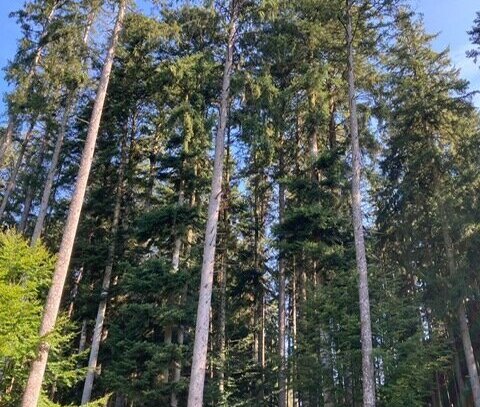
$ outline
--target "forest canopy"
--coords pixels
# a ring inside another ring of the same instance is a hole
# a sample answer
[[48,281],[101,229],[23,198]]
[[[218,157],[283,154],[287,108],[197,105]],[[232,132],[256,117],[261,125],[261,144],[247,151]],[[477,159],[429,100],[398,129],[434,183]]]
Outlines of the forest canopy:
[[[480,407],[480,283],[480,113],[473,101],[474,93],[451,60],[449,50],[436,51],[421,18],[406,0],[218,0],[214,1],[28,0],[13,14],[22,34],[4,72],[10,88],[4,99],[5,123],[0,130],[0,407],[98,406],[123,407],[171,406],[386,407]],[[480,12],[471,16],[469,57],[476,63],[480,54]]]

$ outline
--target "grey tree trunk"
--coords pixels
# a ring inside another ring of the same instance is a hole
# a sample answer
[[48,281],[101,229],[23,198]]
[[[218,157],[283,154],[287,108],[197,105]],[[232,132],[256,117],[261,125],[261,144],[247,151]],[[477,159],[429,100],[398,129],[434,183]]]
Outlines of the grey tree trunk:
[[[293,353],[296,357],[293,359],[293,363],[292,370],[293,374],[292,383],[297,383],[297,372],[296,355],[298,347],[298,335],[297,320],[298,308],[297,281],[298,275],[296,267],[295,256],[293,262],[293,275],[291,281],[292,286],[291,301],[291,310],[292,316],[291,331],[293,346]],[[298,407],[299,403],[297,387],[292,384],[291,389],[292,399],[292,403],[291,403],[293,407]]]
[[[77,89],[72,89],[69,92],[67,97],[58,135],[56,140],[52,157],[44,187],[41,200],[39,212],[35,225],[31,240],[32,247],[41,236],[48,210],[48,206],[55,177],[56,174],[61,151],[66,133],[69,119],[73,109],[77,94]],[[95,18],[96,8],[92,7],[87,19],[87,24],[84,35],[83,40],[85,47],[88,43],[89,36],[94,19]]]
[[0,147],[0,168],[4,167],[3,166],[5,157],[12,143],[15,124],[15,120],[14,116],[10,113],[7,126],[4,137],[2,143]]
[[81,329],[79,345],[78,349],[78,353],[82,353],[85,350],[87,337],[87,321],[85,318],[82,323],[82,327]]
[[127,150],[126,146],[127,134],[125,134],[121,146],[121,159],[118,174],[118,179],[116,187],[116,193],[114,209],[111,232],[111,242],[109,246],[106,265],[102,285],[101,300],[97,312],[90,353],[87,372],[82,395],[81,405],[87,404],[90,400],[97,367],[98,357],[102,335],[110,287],[112,278],[112,274],[115,258],[120,220],[121,208],[124,192],[124,183],[125,171],[127,163]]
[[44,158],[47,141],[45,136],[41,141],[37,159],[34,165],[34,168],[37,169],[36,175],[28,181],[28,185],[25,198],[24,205],[21,217],[19,224],[19,229],[21,232],[25,232],[27,226],[28,220],[30,213],[31,205],[35,194],[36,186],[39,176],[38,174],[42,165]]
[[[465,306],[463,300],[462,300],[457,308],[456,313],[460,329],[460,336],[462,341],[472,393],[473,400],[475,407],[480,407],[480,384],[476,361],[471,340]],[[440,213],[442,225],[442,233],[448,262],[449,272],[454,277],[456,273],[456,264],[452,240],[451,238],[443,203],[440,203]]]
[[[27,76],[25,80],[24,88],[27,89],[30,87],[30,83],[35,74],[40,61],[42,52],[44,48],[44,40],[48,34],[48,30],[52,21],[60,1],[56,0],[52,5],[45,24],[42,31],[34,57]],[[3,167],[5,157],[13,140],[13,135],[15,128],[17,125],[17,115],[11,112],[10,111],[7,127],[3,141],[0,147],[0,168]]]
[[6,208],[11,194],[15,189],[17,177],[21,166],[23,162],[23,158],[24,156],[29,142],[32,137],[36,119],[32,121],[29,128],[26,133],[23,141],[21,145],[19,153],[14,167],[11,174],[4,193],[0,207],[0,219],[2,219],[5,213]]
[[[285,265],[285,260],[282,253],[280,251],[278,264],[279,272],[279,289],[278,312],[279,321],[278,332],[278,351],[280,360],[278,377],[279,383],[279,407],[287,407],[286,378],[286,351],[285,347],[286,339],[286,288]],[[282,182],[279,185],[279,222],[281,225],[284,220],[285,206],[285,188]],[[280,171],[283,175],[283,145],[280,154]]]
[[468,371],[469,375],[470,384],[472,389],[472,394],[475,407],[480,407],[480,388],[479,379],[476,361],[471,340],[466,313],[465,307],[462,301],[457,310],[457,317],[459,322],[462,342]]
[[[454,355],[455,376],[457,388],[457,402],[459,407],[464,407],[464,392],[465,386],[462,372],[459,358],[457,349],[455,344]],[[453,339],[453,334],[452,337]]]
[[47,213],[49,201],[53,185],[60,156],[60,154],[66,132],[68,122],[73,106],[73,97],[69,96],[66,103],[58,135],[55,144],[51,162],[47,175],[42,195],[39,212],[35,225],[31,240],[31,245],[34,245],[40,237],[43,229],[44,223]]
[[22,407],[32,407],[37,405],[39,399],[50,347],[45,337],[54,329],[59,309],[77,229],[85,195],[89,175],[92,163],[101,118],[118,38],[122,27],[126,5],[126,0],[121,0],[116,23],[112,34],[106,59],[103,68],[90,121],[75,188],[69,210],[51,286],[47,298],[39,334],[42,339],[37,352],[37,358],[33,361],[22,401]]
[[359,276],[359,297],[361,332],[362,366],[363,407],[374,407],[376,403],[373,357],[372,352],[372,338],[370,308],[367,262],[364,238],[361,202],[361,153],[359,140],[355,80],[355,74],[352,19],[351,12],[351,1],[347,0],[347,17],[346,34],[348,58],[348,79],[349,119],[352,148],[352,210],[357,269]]
[[227,404],[227,399],[225,389],[226,344],[226,308],[227,286],[228,260],[229,227],[229,203],[230,181],[230,145],[231,143],[230,130],[227,134],[225,180],[224,179],[225,189],[224,206],[223,210],[224,244],[224,249],[221,258],[221,262],[218,275],[218,282],[220,290],[219,295],[218,328],[218,353],[219,357],[218,370],[219,394],[220,396],[219,405],[224,406]]
[[[182,240],[181,235],[177,234],[174,241],[174,246],[172,256],[172,273],[175,274],[178,272],[180,264],[180,256],[182,245]],[[173,331],[173,326],[170,325],[165,328],[165,334],[164,341],[166,345],[170,345],[172,343]],[[181,366],[179,362],[175,360],[174,365],[174,382],[178,382],[180,380]],[[178,201],[178,206],[181,207],[184,205],[184,200],[183,181],[181,181],[180,185]],[[178,399],[175,390],[172,391],[170,398],[170,407],[178,407]],[[177,341],[180,340],[183,342],[183,329],[179,327],[177,334]],[[165,382],[169,383],[169,368],[168,365],[164,372]],[[168,300],[172,303],[172,297]]]
[[25,197],[21,218],[19,223],[18,230],[24,234],[27,227],[28,219],[30,214],[31,206],[33,199],[35,191],[34,192],[34,187],[32,183],[29,183],[25,196]]
[[217,231],[222,188],[222,183],[225,135],[227,122],[230,87],[233,65],[233,57],[236,33],[238,12],[237,5],[232,3],[232,15],[229,28],[226,58],[223,75],[222,88],[220,100],[219,122],[216,135],[214,167],[207,219],[204,248],[199,299],[197,312],[195,336],[188,400],[188,407],[201,407],[203,403],[203,393],[206,367],[210,318],[210,309],[211,303]]

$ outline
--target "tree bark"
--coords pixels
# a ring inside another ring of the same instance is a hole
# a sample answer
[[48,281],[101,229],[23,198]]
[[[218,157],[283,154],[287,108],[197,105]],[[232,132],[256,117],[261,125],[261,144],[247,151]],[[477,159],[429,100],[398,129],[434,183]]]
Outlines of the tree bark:
[[82,326],[80,336],[78,351],[78,353],[82,353],[85,349],[87,337],[87,321],[85,318],[82,323]]
[[15,124],[15,119],[13,115],[14,114],[10,114],[7,126],[4,137],[2,143],[0,147],[0,168],[4,167],[3,166],[5,157],[12,143]]
[[124,192],[124,183],[125,171],[127,163],[127,134],[125,134],[122,141],[121,150],[121,159],[118,174],[118,179],[116,187],[116,194],[111,233],[111,242],[108,251],[107,260],[102,285],[101,299],[98,309],[95,324],[91,347],[86,378],[83,390],[81,406],[90,402],[97,366],[98,357],[103,330],[110,286],[112,278],[112,274],[115,257],[120,220],[121,208]]
[[63,114],[59,132],[55,144],[51,162],[47,175],[42,195],[39,212],[35,225],[31,240],[32,247],[40,237],[43,229],[44,223],[47,213],[49,201],[58,164],[68,122],[73,106],[74,96],[69,94]]
[[[172,274],[176,274],[178,272],[180,264],[180,256],[182,244],[182,237],[176,232],[172,257]],[[170,325],[165,328],[164,344],[168,346],[172,344],[173,330],[173,326]],[[178,207],[182,208],[184,204],[184,193],[183,180],[180,184],[178,202]],[[172,390],[170,398],[170,407],[178,407],[178,399],[175,390]],[[181,366],[178,362],[174,362],[174,380],[178,377],[177,383],[180,380]],[[169,381],[169,367],[168,365],[164,372],[164,379],[167,384]],[[179,338],[183,341],[183,330],[178,327],[177,336],[177,342]],[[169,297],[169,302],[173,304],[173,299]]]
[[291,299],[291,303],[292,325],[291,329],[293,353],[294,356],[292,362],[292,384],[291,388],[292,396],[292,407],[299,407],[299,400],[297,388],[297,362],[296,364],[298,344],[298,337],[297,333],[298,329],[297,324],[298,305],[297,284],[298,273],[297,272],[295,257],[293,259],[293,274],[291,280],[292,289]]
[[17,177],[21,166],[23,162],[23,158],[27,148],[29,142],[32,136],[36,120],[32,120],[29,128],[26,133],[23,141],[21,145],[17,160],[11,174],[3,197],[0,206],[0,219],[2,219],[5,213],[6,208],[11,194],[15,189]]
[[[44,41],[48,33],[48,30],[52,21],[60,1],[56,0],[52,5],[52,7],[47,17],[46,22],[39,39],[37,48],[27,76],[25,80],[26,83],[24,87],[26,89],[30,88],[30,83],[35,74],[41,58],[41,55],[45,45]],[[5,157],[13,140],[13,135],[15,128],[17,125],[17,115],[10,111],[8,118],[9,118],[3,143],[0,147],[0,168],[3,167]]]
[[34,165],[34,167],[37,171],[33,179],[29,179],[25,198],[24,205],[21,217],[19,224],[19,229],[23,234],[27,227],[28,220],[30,213],[31,205],[34,198],[37,183],[39,178],[39,174],[41,171],[42,164],[44,159],[45,151],[47,143],[47,139],[43,138],[40,143],[40,146],[37,159]]
[[227,136],[225,172],[225,192],[223,213],[224,241],[224,249],[222,254],[218,277],[218,282],[220,290],[219,297],[218,330],[218,346],[219,362],[218,366],[220,405],[222,406],[226,405],[227,401],[225,390],[226,345],[226,308],[227,286],[228,258],[229,232],[229,219],[230,175],[230,145],[231,139],[229,130]]
[[[462,298],[462,300],[456,309],[456,314],[460,329],[460,336],[462,341],[472,393],[473,400],[475,407],[480,407],[480,384],[476,361],[471,340],[465,306]],[[442,234],[446,252],[449,271],[451,276],[455,276],[457,268],[455,258],[453,244],[448,225],[443,202],[440,202],[440,213],[442,228]]]
[[233,65],[233,57],[236,33],[238,6],[232,1],[232,13],[229,30],[225,65],[224,69],[220,102],[219,121],[216,137],[214,167],[206,228],[199,298],[197,313],[194,348],[188,399],[188,407],[201,407],[203,403],[203,394],[207,356],[211,301],[218,221],[221,198],[225,136],[227,122],[230,87]]
[[[35,225],[31,240],[32,247],[41,236],[48,210],[48,205],[50,198],[54,180],[57,170],[58,163],[60,158],[60,153],[62,148],[66,133],[69,119],[73,110],[78,89],[74,88],[68,92],[58,135],[55,143],[54,150],[44,187],[41,200],[39,212]],[[89,36],[96,12],[96,8],[92,7],[87,19],[87,23],[83,39],[83,43],[86,47],[88,43]]]
[[374,407],[376,403],[375,396],[375,385],[372,347],[372,337],[368,280],[368,274],[363,227],[363,219],[361,204],[361,153],[359,139],[355,81],[355,74],[352,19],[351,11],[352,5],[350,0],[346,0],[347,10],[347,17],[346,34],[348,58],[348,80],[349,118],[352,148],[352,210],[357,269],[359,276],[359,296],[361,331],[363,403],[364,407]]
[[[285,347],[286,337],[285,329],[286,313],[286,288],[285,265],[285,260],[282,252],[280,249],[278,266],[279,270],[279,293],[278,316],[279,320],[278,333],[278,350],[280,362],[279,365],[279,373],[278,377],[279,383],[279,407],[286,407],[287,400],[286,387],[286,351]],[[281,225],[284,220],[285,206],[285,187],[281,182],[279,185],[279,222]],[[282,150],[280,160],[280,170],[283,174],[283,152]]]
[[[458,399],[457,402],[459,406],[460,407],[464,407],[464,392],[465,386],[463,378],[463,376],[458,353],[455,342],[454,345],[454,358],[455,376],[455,380],[457,387],[457,395]],[[454,338],[452,334],[452,338],[454,341]]]
[[90,121],[75,188],[69,210],[51,286],[48,294],[41,325],[40,334],[42,341],[38,349],[36,358],[32,363],[29,376],[22,401],[22,407],[32,407],[37,405],[39,398],[50,346],[45,338],[54,328],[60,306],[61,298],[67,274],[74,242],[85,195],[89,175],[92,163],[100,123],[115,52],[124,17],[126,5],[126,0],[121,0],[116,23],[112,35],[106,59],[103,68]]

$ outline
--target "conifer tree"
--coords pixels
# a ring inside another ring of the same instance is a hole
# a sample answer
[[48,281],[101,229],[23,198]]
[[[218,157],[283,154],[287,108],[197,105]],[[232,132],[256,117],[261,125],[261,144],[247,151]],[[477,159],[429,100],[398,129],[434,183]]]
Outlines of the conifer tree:
[[79,219],[94,153],[97,135],[104,103],[117,42],[122,26],[127,1],[122,0],[119,4],[119,10],[103,69],[91,118],[89,129],[75,189],[70,206],[69,214],[65,226],[65,230],[61,245],[52,283],[46,303],[40,331],[42,339],[37,355],[31,366],[29,378],[22,401],[24,407],[36,405],[39,398],[49,350],[49,346],[45,338],[54,328],[59,310],[61,298],[67,274]]
[[193,352],[193,357],[188,400],[188,406],[192,407],[202,405],[208,345],[210,313],[217,232],[222,189],[223,168],[225,135],[228,117],[228,109],[230,94],[230,86],[233,67],[233,58],[237,32],[238,18],[242,1],[231,1],[228,7],[230,16],[228,24],[228,34],[220,100],[218,129],[215,138],[215,156],[212,183],[212,189],[210,193],[208,214],[204,240],[205,244],[204,249],[195,335],[195,342]]

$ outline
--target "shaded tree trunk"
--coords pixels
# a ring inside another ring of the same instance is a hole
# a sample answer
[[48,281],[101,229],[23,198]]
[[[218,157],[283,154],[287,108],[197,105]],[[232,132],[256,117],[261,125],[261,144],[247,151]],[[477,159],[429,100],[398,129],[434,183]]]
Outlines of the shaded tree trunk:
[[118,172],[118,179],[116,189],[116,194],[111,233],[111,242],[109,246],[106,265],[102,285],[101,299],[98,309],[95,324],[91,347],[88,365],[88,369],[83,390],[81,405],[90,402],[97,366],[98,356],[101,342],[110,287],[112,278],[112,274],[115,257],[120,220],[121,208],[124,192],[124,183],[125,171],[127,163],[127,134],[125,134],[122,141],[120,166]]
[[44,158],[47,141],[45,137],[41,141],[37,159],[33,167],[36,168],[36,174],[33,178],[28,181],[28,184],[25,198],[24,205],[21,217],[19,224],[19,229],[22,233],[26,230],[32,202],[34,198],[36,187],[39,180],[39,176]]
[[55,144],[50,166],[47,174],[40,204],[39,213],[34,228],[31,240],[32,247],[41,236],[45,220],[47,214],[48,206],[59,160],[68,122],[73,106],[74,96],[70,95],[67,100],[62,119],[58,135]]
[[[460,329],[460,335],[464,351],[469,378],[472,391],[473,400],[475,407],[480,407],[480,384],[476,361],[471,340],[465,306],[462,298],[462,300],[456,309],[456,315]],[[456,265],[453,244],[450,234],[444,207],[442,201],[440,204],[440,213],[442,225],[442,233],[448,262],[449,272],[454,277],[456,273]]]
[[59,310],[63,290],[67,274],[74,242],[85,195],[89,175],[92,163],[102,113],[115,52],[125,13],[126,1],[122,0],[119,6],[119,11],[104,64],[93,108],[74,192],[69,210],[51,286],[47,298],[40,330],[42,341],[39,346],[36,359],[32,363],[29,376],[22,401],[22,407],[29,407],[36,406],[39,399],[50,346],[45,338],[54,329]]
[[87,337],[87,321],[85,318],[82,323],[82,327],[81,329],[79,345],[78,349],[78,353],[82,353],[85,349]]
[[5,213],[8,202],[11,194],[15,189],[17,177],[21,166],[22,165],[24,156],[29,142],[32,136],[36,120],[32,120],[29,128],[26,133],[23,141],[21,145],[19,153],[14,167],[11,174],[4,193],[0,207],[0,219],[2,219]]
[[233,57],[237,24],[238,4],[231,2],[232,12],[229,30],[225,65],[224,69],[220,102],[219,122],[216,137],[214,167],[207,219],[199,298],[196,323],[194,348],[188,399],[188,407],[201,407],[203,403],[203,393],[207,356],[211,302],[216,244],[216,239],[221,198],[225,135],[227,122],[230,87],[233,65]]
[[15,120],[16,120],[13,116],[13,114],[10,114],[7,126],[4,137],[2,143],[0,147],[0,168],[2,168],[4,164],[4,160],[7,153],[12,143],[15,124]]
[[[286,288],[285,263],[284,255],[280,249],[279,254],[278,268],[279,270],[278,316],[279,320],[278,331],[278,351],[280,360],[279,367],[278,382],[279,380],[279,398],[278,407],[287,407],[286,378],[286,351],[285,347],[286,341]],[[282,224],[284,220],[285,208],[285,187],[281,181],[279,187],[279,224]],[[281,145],[279,164],[279,172],[283,177],[284,171],[284,159],[283,145]]]
[[362,366],[363,407],[372,407],[376,405],[375,394],[375,384],[372,348],[372,337],[370,307],[366,253],[363,228],[363,217],[361,205],[361,153],[359,139],[357,109],[356,99],[355,76],[352,18],[351,12],[352,4],[351,0],[346,0],[347,10],[346,37],[348,57],[348,84],[349,116],[352,150],[352,211],[357,269],[359,276],[359,297],[361,332]]
[[[176,234],[172,256],[172,273],[175,274],[178,272],[180,264],[180,256],[182,244],[182,238],[177,232]],[[170,325],[165,328],[164,344],[168,346],[172,344],[173,330],[173,326]],[[180,380],[181,370],[181,366],[178,361],[174,361],[174,382],[178,382]],[[182,208],[184,204],[184,186],[182,180],[180,184],[178,202],[178,207]],[[178,398],[175,390],[172,390],[170,398],[170,407],[178,407]],[[183,330],[179,326],[177,329],[177,343],[180,339],[183,344],[184,336]],[[169,383],[169,367],[167,367],[164,372],[165,383]],[[169,302],[173,304],[173,299],[169,297]]]
[[[52,7],[47,17],[45,25],[39,38],[38,45],[27,76],[25,80],[24,89],[30,89],[30,83],[35,74],[41,58],[42,52],[45,46],[45,39],[48,33],[48,30],[58,7],[60,0],[53,1]],[[3,167],[5,157],[13,140],[13,134],[17,125],[17,114],[10,111],[8,118],[8,122],[4,138],[0,148],[0,168]]]
[[[51,161],[45,182],[40,205],[39,213],[35,225],[31,240],[32,246],[39,239],[42,233],[47,213],[54,180],[56,174],[61,152],[67,129],[69,119],[73,111],[78,89],[69,90],[66,100],[58,135],[55,144]],[[88,42],[89,36],[96,12],[96,8],[92,7],[88,17],[83,40],[83,44],[86,46]]]
[[224,250],[221,257],[218,279],[220,292],[218,320],[218,345],[219,363],[218,367],[219,383],[220,405],[224,406],[227,402],[225,390],[225,377],[226,355],[226,311],[227,283],[228,261],[229,226],[230,170],[230,129],[227,134],[225,181],[225,192],[223,213],[224,237]]

